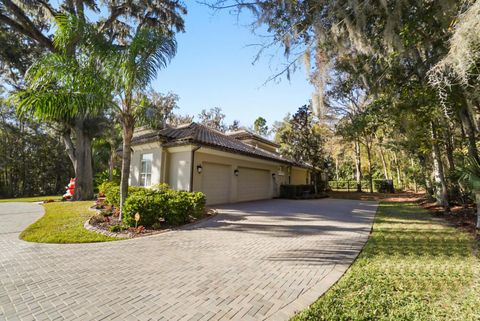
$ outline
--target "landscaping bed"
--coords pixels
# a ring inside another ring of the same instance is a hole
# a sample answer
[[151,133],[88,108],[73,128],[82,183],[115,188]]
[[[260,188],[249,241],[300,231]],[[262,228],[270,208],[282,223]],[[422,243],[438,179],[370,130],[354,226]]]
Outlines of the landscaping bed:
[[114,183],[108,182],[99,187],[100,195],[105,197],[100,197],[93,208],[97,211],[85,224],[85,228],[113,237],[126,237],[130,238],[155,234],[180,226],[192,223],[215,214],[214,210],[205,208],[205,197],[203,193],[196,192],[174,191],[164,184],[160,184],[150,188],[134,187],[129,187],[129,195],[124,204],[122,220],[119,216],[119,186]]
[[327,292],[306,310],[295,316],[294,320],[479,320],[480,316],[477,308],[480,304],[480,264],[478,256],[478,243],[471,234],[454,227],[413,202],[394,202],[382,201],[379,206],[370,238],[357,259],[344,276]]

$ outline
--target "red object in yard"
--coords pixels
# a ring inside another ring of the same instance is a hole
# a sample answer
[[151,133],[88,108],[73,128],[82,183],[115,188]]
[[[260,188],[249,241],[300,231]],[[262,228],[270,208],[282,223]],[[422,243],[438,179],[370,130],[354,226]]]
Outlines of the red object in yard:
[[71,178],[70,181],[70,182],[66,188],[66,192],[63,196],[63,199],[67,200],[71,200],[73,198],[75,187],[75,178]]

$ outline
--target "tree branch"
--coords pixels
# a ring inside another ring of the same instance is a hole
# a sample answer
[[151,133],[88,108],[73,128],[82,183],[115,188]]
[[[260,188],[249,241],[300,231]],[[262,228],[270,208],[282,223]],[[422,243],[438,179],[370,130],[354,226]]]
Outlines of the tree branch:
[[[20,22],[17,22],[6,16],[0,14],[3,22],[25,35],[35,40],[42,45],[53,52],[55,49],[52,41],[41,32],[27,16],[22,9],[21,9],[14,3],[10,0],[2,0],[6,8],[8,8],[18,20]],[[18,27],[21,26],[21,28]]]

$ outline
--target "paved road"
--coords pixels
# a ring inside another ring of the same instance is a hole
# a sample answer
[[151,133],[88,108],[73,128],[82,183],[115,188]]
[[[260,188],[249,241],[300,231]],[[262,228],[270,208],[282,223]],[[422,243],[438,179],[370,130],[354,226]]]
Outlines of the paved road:
[[286,320],[296,312],[309,305],[340,277],[359,252],[368,237],[377,203],[358,201],[324,199],[304,201],[275,200],[237,204],[222,207],[218,216],[189,228],[140,239],[105,243],[64,245],[28,243],[18,239],[18,232],[43,214],[42,207],[34,204],[0,203],[0,320],[229,320]]

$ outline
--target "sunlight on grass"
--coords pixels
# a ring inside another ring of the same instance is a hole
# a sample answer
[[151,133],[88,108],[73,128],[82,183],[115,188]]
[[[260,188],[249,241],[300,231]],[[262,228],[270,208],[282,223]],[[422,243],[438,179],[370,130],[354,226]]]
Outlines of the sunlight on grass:
[[76,243],[101,242],[118,240],[118,238],[109,237],[101,234],[86,230],[83,226],[85,221],[95,213],[88,208],[92,205],[92,201],[81,201],[77,202],[57,202],[44,204],[45,210],[45,215],[36,222],[31,225],[21,233],[20,238],[26,241],[45,243]]
[[59,195],[55,195],[53,196],[38,196],[32,197],[16,198],[0,199],[0,203],[5,202],[39,202],[47,200],[61,200],[63,196]]
[[406,203],[382,203],[379,207],[374,226],[374,230],[360,256],[340,281],[308,309],[292,319],[295,320],[480,320],[480,303],[479,260],[474,256],[475,242],[471,236],[446,224],[415,205]]

